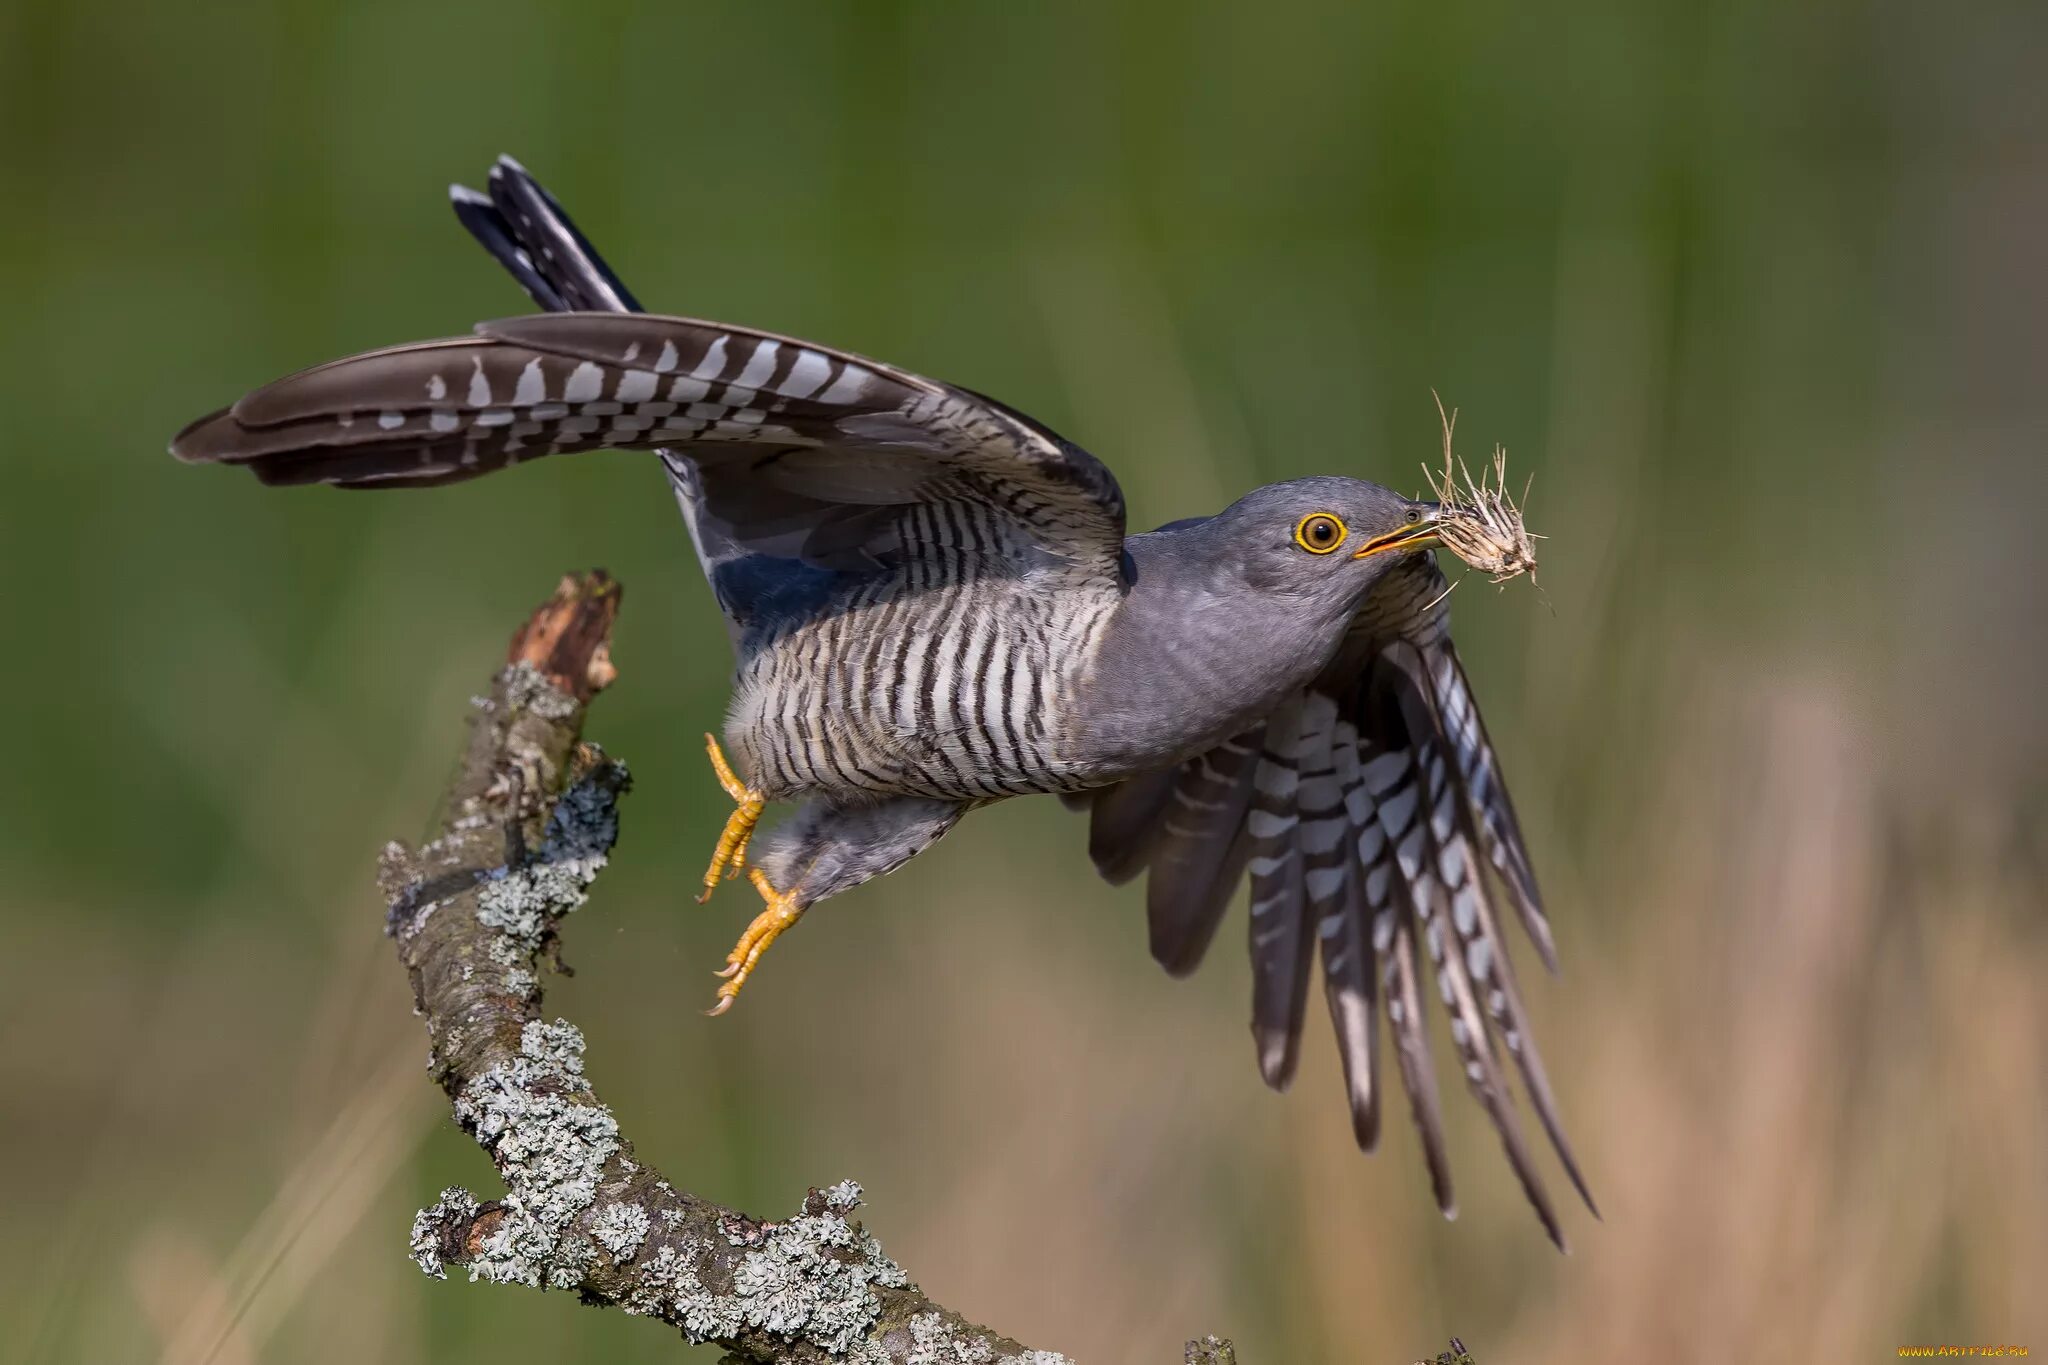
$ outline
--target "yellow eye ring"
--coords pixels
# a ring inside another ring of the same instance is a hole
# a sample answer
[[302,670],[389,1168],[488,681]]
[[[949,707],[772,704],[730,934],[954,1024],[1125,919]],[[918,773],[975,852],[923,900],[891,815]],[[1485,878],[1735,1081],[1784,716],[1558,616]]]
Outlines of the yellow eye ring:
[[1334,552],[1343,544],[1348,534],[1348,528],[1342,519],[1329,512],[1314,512],[1302,518],[1294,530],[1294,540],[1300,548],[1312,554],[1326,555]]

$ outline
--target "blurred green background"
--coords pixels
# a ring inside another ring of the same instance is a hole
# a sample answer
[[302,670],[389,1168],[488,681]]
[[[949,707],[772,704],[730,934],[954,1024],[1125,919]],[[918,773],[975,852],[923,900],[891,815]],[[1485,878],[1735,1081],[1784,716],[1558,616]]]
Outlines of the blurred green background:
[[[1167,1361],[1200,1332],[1234,1335],[1246,1362],[1406,1361],[1458,1331],[1486,1362],[1880,1358],[1911,1342],[2048,1342],[2048,705],[2048,541],[2045,10],[2016,3],[1200,4],[201,3],[0,5],[0,573],[10,758],[0,790],[0,1357],[26,1361],[701,1361],[660,1327],[554,1296],[424,1280],[402,1255],[411,1213],[445,1184],[492,1181],[431,1086],[371,879],[376,848],[426,829],[464,714],[516,623],[566,569],[603,564],[628,585],[613,688],[591,730],[638,774],[616,866],[575,922],[546,1004],[588,1031],[594,1077],[646,1157],[698,1191],[773,1216],[833,1178],[866,1183],[870,1227],[936,1298],[1025,1340],[1091,1361]],[[1213,510],[1257,481],[1335,471],[1420,490],[1441,390],[1473,455],[1500,440],[1534,483],[1547,596],[1470,581],[1454,599],[1462,641],[1555,908],[1565,977],[1523,974],[1569,1123],[1607,1219],[1569,1218],[1570,1258],[1545,1245],[1474,1106],[1448,1094],[1462,1217],[1436,1217],[1405,1118],[1370,1159],[1352,1149],[1319,1005],[1295,1091],[1269,1095],[1252,1067],[1240,917],[1192,982],[1166,981],[1145,955],[1140,892],[1094,881],[1079,820],[1041,800],[979,814],[933,854],[807,919],[727,1019],[699,1017],[749,897],[689,898],[724,809],[696,739],[721,716],[727,648],[658,472],[631,456],[550,462],[459,489],[386,497],[275,491],[162,454],[178,425],[289,369],[528,306],[451,219],[442,190],[512,151],[552,186],[648,305],[819,338],[1000,395],[1096,450],[1120,473],[1140,525]]]

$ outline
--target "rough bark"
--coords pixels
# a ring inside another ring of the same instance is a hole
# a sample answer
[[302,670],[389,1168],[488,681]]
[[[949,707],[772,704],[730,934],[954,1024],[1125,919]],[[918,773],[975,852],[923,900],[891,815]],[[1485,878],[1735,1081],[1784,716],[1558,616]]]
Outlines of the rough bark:
[[465,756],[446,796],[438,834],[416,850],[389,844],[380,869],[388,922],[430,1036],[432,1073],[452,1101],[455,1119],[488,1153],[506,1186],[498,1199],[451,1188],[413,1223],[411,1253],[426,1273],[439,1277],[458,1267],[473,1279],[574,1291],[585,1301],[663,1320],[692,1342],[721,1344],[737,1361],[861,1362],[865,1365],[1057,1365],[1064,1356],[1027,1349],[928,1300],[850,1215],[860,1200],[853,1181],[811,1190],[794,1216],[774,1223],[690,1195],[642,1163],[585,1076],[582,1035],[566,1021],[543,1022],[541,977],[563,918],[582,905],[617,836],[617,801],[630,785],[625,766],[579,738],[588,703],[615,676],[606,654],[620,588],[601,572],[568,578],[520,631],[487,696],[476,699]]

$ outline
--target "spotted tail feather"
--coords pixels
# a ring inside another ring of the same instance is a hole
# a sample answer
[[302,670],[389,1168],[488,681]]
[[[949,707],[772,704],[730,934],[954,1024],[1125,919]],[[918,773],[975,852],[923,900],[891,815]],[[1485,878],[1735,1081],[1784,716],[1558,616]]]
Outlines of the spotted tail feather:
[[[513,277],[536,304],[546,311],[645,311],[552,195],[514,159],[502,155],[489,173],[487,194],[455,184],[450,187],[451,204],[460,222]],[[705,517],[703,479],[689,456],[665,447],[657,451],[706,578],[712,583],[736,645],[747,609],[720,572],[722,562],[742,555]]]
[[502,155],[489,173],[487,194],[458,185],[450,186],[450,199],[457,218],[508,271],[538,306],[546,311],[642,311],[641,306],[549,192],[514,159]]

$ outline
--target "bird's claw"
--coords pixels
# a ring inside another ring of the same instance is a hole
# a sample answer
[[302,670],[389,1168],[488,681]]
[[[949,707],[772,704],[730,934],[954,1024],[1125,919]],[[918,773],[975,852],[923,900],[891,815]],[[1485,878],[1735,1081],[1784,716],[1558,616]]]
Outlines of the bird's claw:
[[726,966],[713,974],[726,979],[718,989],[718,1003],[707,1013],[720,1015],[731,1006],[765,953],[775,940],[801,917],[804,907],[795,890],[777,891],[759,869],[749,869],[749,878],[766,903],[765,907],[747,927],[729,954]]
[[715,736],[707,733],[705,737],[708,754],[720,785],[735,802],[735,809],[728,818],[703,879],[703,890],[696,898],[699,904],[707,903],[720,881],[736,877],[745,865],[748,847],[764,806],[764,797],[740,780],[726,759]]

